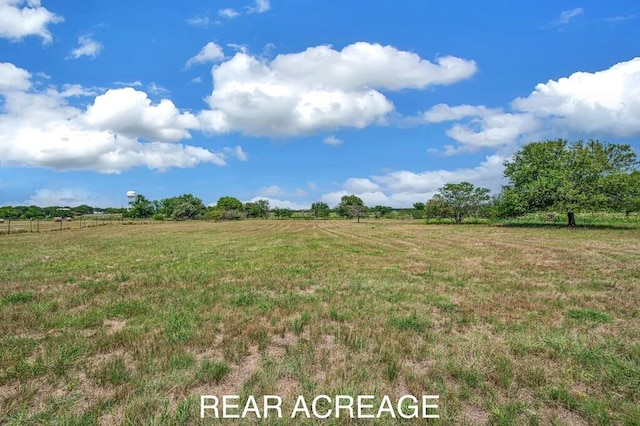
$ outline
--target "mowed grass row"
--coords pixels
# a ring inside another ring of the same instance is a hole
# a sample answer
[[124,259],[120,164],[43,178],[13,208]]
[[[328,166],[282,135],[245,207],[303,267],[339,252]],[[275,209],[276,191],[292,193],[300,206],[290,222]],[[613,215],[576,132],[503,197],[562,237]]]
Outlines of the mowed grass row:
[[[287,415],[299,394],[309,401],[316,395],[439,395],[441,424],[640,424],[640,229],[515,228],[478,225],[427,225],[411,221],[299,221],[249,220],[240,222],[162,224],[151,226],[111,226],[51,233],[7,235],[0,242],[0,424],[212,424],[212,419],[200,420],[200,395],[280,395]],[[300,420],[269,419],[262,424],[298,424]],[[322,424],[363,423],[340,418]],[[376,424],[402,424],[403,420],[386,418]]]

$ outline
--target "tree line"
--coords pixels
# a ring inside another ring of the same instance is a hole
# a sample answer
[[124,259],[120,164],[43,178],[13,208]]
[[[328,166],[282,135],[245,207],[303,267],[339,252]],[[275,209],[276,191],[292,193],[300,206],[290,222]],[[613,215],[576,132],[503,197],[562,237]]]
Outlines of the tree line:
[[[469,217],[500,219],[511,218],[534,212],[547,211],[561,212],[567,215],[567,226],[575,226],[575,212],[610,210],[627,214],[640,211],[640,173],[636,156],[630,145],[612,144],[595,140],[571,142],[562,139],[528,143],[505,163],[504,175],[508,182],[498,194],[492,195],[489,189],[475,186],[469,182],[446,183],[427,201],[414,203],[409,212],[413,218],[448,219],[459,224]],[[288,208],[272,208],[266,199],[244,203],[232,196],[221,196],[215,205],[207,207],[199,197],[189,194],[159,200],[150,200],[139,193],[124,209],[109,208],[100,211],[107,214],[121,214],[125,217],[179,220],[234,220],[246,218],[290,218],[297,212]],[[355,195],[345,195],[334,209],[322,201],[313,202],[309,211],[314,218],[327,218],[333,215],[359,220],[371,216],[378,218],[389,216],[396,210],[388,206],[366,206],[362,199]],[[99,209],[86,205],[73,208],[65,207],[10,206],[0,207],[0,218],[33,219],[90,214]]]

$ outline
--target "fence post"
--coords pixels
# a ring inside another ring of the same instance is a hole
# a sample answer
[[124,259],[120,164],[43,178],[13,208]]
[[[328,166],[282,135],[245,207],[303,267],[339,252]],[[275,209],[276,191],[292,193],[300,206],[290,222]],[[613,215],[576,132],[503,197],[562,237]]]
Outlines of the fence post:
[[10,233],[10,226],[11,220],[12,219],[8,218],[8,222],[7,235],[11,234]]
[[30,228],[29,232],[31,233],[32,231],[32,218],[29,218]]

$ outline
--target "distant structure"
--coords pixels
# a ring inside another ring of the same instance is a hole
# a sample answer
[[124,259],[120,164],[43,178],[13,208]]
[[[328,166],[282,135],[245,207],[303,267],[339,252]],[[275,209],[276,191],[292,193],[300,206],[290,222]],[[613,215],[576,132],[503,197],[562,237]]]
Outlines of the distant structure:
[[136,196],[136,195],[135,191],[127,191],[126,195],[128,199],[130,202],[134,200]]

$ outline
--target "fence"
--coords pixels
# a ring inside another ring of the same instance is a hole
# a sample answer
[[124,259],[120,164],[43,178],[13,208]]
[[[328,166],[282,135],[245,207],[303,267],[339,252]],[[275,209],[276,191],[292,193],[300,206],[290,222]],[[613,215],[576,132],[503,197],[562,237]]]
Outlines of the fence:
[[97,216],[83,216],[75,218],[33,219],[24,220],[8,219],[0,219],[0,235],[5,235],[21,233],[39,232],[43,232],[74,229],[78,229],[119,224],[123,224],[123,218],[119,215],[101,215]]

